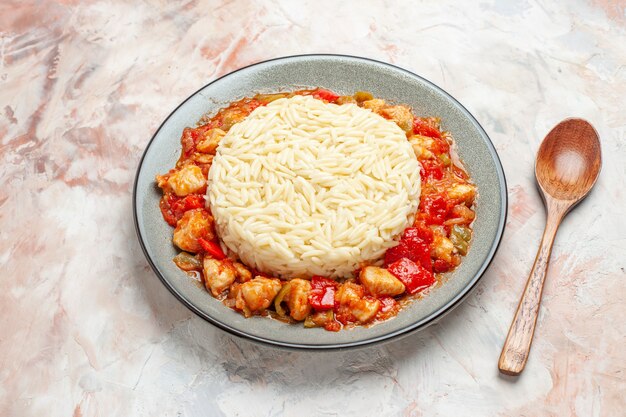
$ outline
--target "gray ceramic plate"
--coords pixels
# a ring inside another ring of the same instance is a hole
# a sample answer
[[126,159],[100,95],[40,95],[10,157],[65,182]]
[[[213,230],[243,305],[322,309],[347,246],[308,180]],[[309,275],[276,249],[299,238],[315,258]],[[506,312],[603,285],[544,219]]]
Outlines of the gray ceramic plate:
[[[393,338],[427,326],[457,305],[474,287],[487,268],[495,253],[503,232],[507,208],[505,177],[496,152],[488,136],[470,113],[452,97],[430,82],[405,70],[384,63],[362,58],[334,55],[305,55],[274,59],[243,68],[218,79],[200,89],[176,108],[160,127],[148,145],[138,168],[134,192],[134,214],[138,236],[146,256],[156,274],[170,291],[192,311],[213,324],[231,333],[257,341],[292,348],[327,349],[361,346]],[[352,94],[359,90],[371,91],[375,96],[393,102],[410,104],[419,115],[436,115],[442,118],[443,129],[451,132],[457,143],[459,152],[479,191],[473,242],[469,253],[458,268],[447,277],[447,281],[424,298],[413,302],[395,318],[371,327],[359,327],[334,333],[319,329],[306,329],[299,325],[290,325],[262,317],[245,318],[218,302],[173,264],[172,259],[177,252],[171,242],[172,230],[162,219],[158,205],[160,193],[154,182],[155,175],[166,172],[175,164],[180,152],[180,135],[185,126],[194,126],[205,113],[212,113],[231,102],[258,93],[295,90],[304,87],[324,87],[341,94]]]

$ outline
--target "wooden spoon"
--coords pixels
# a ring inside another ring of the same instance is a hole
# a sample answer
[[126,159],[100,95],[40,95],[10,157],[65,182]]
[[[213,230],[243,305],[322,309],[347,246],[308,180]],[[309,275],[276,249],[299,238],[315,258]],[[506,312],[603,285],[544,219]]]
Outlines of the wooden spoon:
[[550,131],[540,146],[536,159],[535,174],[547,212],[546,226],[536,258],[503,347],[498,365],[500,372],[509,375],[518,375],[523,371],[528,357],[537,319],[544,281],[556,232],[564,216],[587,195],[595,183],[599,174],[601,165],[601,149],[598,134],[590,123],[581,119],[571,118],[562,121]]

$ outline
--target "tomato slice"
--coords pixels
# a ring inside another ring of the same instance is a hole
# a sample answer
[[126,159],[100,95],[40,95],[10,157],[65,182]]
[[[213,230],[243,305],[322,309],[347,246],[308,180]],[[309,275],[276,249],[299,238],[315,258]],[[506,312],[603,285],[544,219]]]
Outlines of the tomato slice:
[[172,205],[179,199],[171,194],[164,194],[160,201],[159,205],[162,215],[165,221],[172,227],[176,227],[178,218],[176,216],[173,210]]
[[425,242],[414,240],[413,241],[407,240],[401,240],[399,244],[396,246],[387,250],[384,260],[386,265],[390,265],[399,260],[405,258],[422,265],[426,269],[430,271],[432,269],[429,246]]
[[432,195],[427,195],[423,197],[420,206],[420,210],[426,215],[424,219],[427,224],[434,224],[441,225],[447,218],[451,208],[447,199],[440,195],[436,194]]
[[407,240],[413,240],[420,239],[424,242],[428,244],[432,243],[433,239],[433,233],[431,229],[422,223],[421,222],[411,227],[405,229],[402,239]]
[[309,302],[316,311],[321,311],[331,309],[334,307],[335,290],[337,283],[331,279],[319,276],[313,276],[311,280],[311,289],[309,293]]
[[420,161],[423,168],[420,172],[421,177],[422,181],[426,181],[429,179],[442,180],[444,173],[444,169],[443,165],[439,159],[429,159]]
[[426,226],[420,227],[412,227],[405,229],[399,244],[396,246],[387,250],[384,260],[386,265],[391,264],[403,258],[407,258],[421,265],[428,271],[432,271],[432,265],[430,255],[430,251],[429,244],[433,241],[432,231]]
[[203,208],[205,205],[205,200],[203,195],[195,194],[191,194],[181,199],[172,194],[169,194],[167,204],[169,208],[169,215],[173,216],[174,221],[172,225],[176,227],[176,222],[183,216],[186,211],[199,208]]
[[204,195],[192,194],[187,196],[186,196],[184,200],[185,202],[185,211],[191,210],[192,209],[201,208],[205,207],[205,200]]
[[335,93],[328,90],[322,89],[318,89],[312,94],[315,98],[323,100],[330,102],[335,102],[339,97],[339,95],[335,94]]
[[423,267],[423,266],[406,258],[402,258],[387,267],[388,271],[398,278],[405,285],[407,294],[415,294],[431,286],[435,281],[434,275]]
[[220,246],[217,242],[207,240],[203,238],[198,238],[198,242],[204,251],[212,257],[218,260],[222,260],[226,258],[226,254],[222,250]]
[[441,132],[422,119],[420,118],[414,118],[413,123],[413,132],[420,135],[435,138],[441,138]]
[[181,140],[182,148],[184,157],[187,158],[191,156],[196,150],[196,146],[202,137],[201,129],[202,131],[206,125],[202,127],[196,128],[185,128],[182,135]]

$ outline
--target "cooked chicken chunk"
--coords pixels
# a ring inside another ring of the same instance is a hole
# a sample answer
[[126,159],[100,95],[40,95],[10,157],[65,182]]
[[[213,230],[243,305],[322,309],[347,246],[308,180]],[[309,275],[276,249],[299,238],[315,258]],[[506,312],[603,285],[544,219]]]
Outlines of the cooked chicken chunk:
[[433,139],[425,136],[417,135],[411,135],[408,139],[412,146],[415,154],[418,159],[430,159],[434,158],[434,153],[430,150],[434,143]]
[[233,265],[236,271],[238,280],[243,283],[244,282],[250,281],[252,279],[252,275],[251,271],[242,264],[234,261]]
[[177,223],[176,227],[173,234],[173,242],[176,246],[185,251],[195,253],[199,252],[202,248],[198,242],[198,238],[204,238],[211,241],[214,237],[212,230],[213,219],[206,210],[201,208],[187,211]]
[[434,237],[435,257],[443,260],[450,263],[452,262],[452,255],[454,248],[453,243],[447,238],[443,236],[436,234]]
[[186,165],[178,171],[174,172],[168,179],[167,183],[178,197],[182,197],[192,193],[200,192],[206,185],[206,179],[203,174],[201,168],[195,165]]
[[405,285],[392,274],[385,269],[374,266],[367,266],[360,271],[360,281],[370,294],[376,297],[381,296],[396,296],[402,294],[405,290]]
[[386,105],[385,101],[381,99],[373,99],[365,101],[362,103],[363,108],[369,109],[373,112],[375,113],[379,113]]
[[341,305],[348,306],[352,305],[350,303],[356,302],[362,298],[364,294],[363,287],[357,284],[349,282],[345,282],[347,283],[342,284],[335,294],[335,302]]
[[402,129],[406,132],[410,132],[413,127],[413,116],[410,109],[407,106],[399,105],[384,108],[380,112],[381,115],[395,122]]
[[236,270],[230,260],[219,260],[207,257],[205,257],[203,263],[203,270],[206,289],[211,292],[213,296],[217,297],[231,285],[235,281],[236,275]]
[[202,165],[210,165],[213,160],[214,156],[215,155],[206,153],[197,152],[196,151],[191,158],[194,162],[195,164],[199,164],[202,169]]
[[371,320],[378,313],[380,306],[380,301],[374,298],[370,297],[366,297],[352,304],[350,308],[353,315],[360,323],[365,323]]
[[218,128],[208,130],[204,135],[204,139],[195,147],[200,152],[205,153],[214,154],[218,146],[220,141],[226,133],[222,130]]
[[258,276],[253,279],[245,283],[241,284],[238,290],[235,307],[243,311],[246,316],[250,316],[252,312],[257,312],[265,309],[269,307],[275,297],[280,290],[282,286],[279,279],[272,279]]
[[169,178],[172,173],[176,171],[175,170],[171,170],[168,174],[162,175],[156,175],[155,179],[157,183],[157,186],[163,190],[165,190],[169,188],[168,183]]
[[311,306],[308,300],[310,289],[311,291],[311,283],[307,280],[297,278],[290,281],[290,291],[286,298],[287,305],[289,309],[291,317],[296,320],[301,321],[305,319],[311,311]]
[[335,295],[335,302],[339,304],[338,311],[339,316],[347,314],[352,317],[351,320],[357,320],[362,323],[364,323],[372,319],[376,314],[380,306],[380,302],[372,297],[364,297],[364,290],[363,286],[350,282],[348,282],[341,285]]
[[474,200],[476,191],[474,186],[467,184],[455,184],[446,192],[449,198],[457,200],[457,201],[466,203],[467,205],[471,205]]

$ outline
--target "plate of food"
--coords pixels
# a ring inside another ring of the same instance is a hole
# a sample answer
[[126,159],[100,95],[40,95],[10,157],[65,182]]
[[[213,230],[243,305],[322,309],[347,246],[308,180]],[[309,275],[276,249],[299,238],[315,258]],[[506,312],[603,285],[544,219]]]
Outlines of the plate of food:
[[398,67],[364,58],[336,55],[302,55],[275,59],[248,66],[221,77],[195,92],[171,113],[150,140],[139,165],[134,188],[133,205],[136,230],[146,258],[161,282],[190,310],[221,329],[255,341],[290,348],[327,349],[363,346],[405,335],[435,322],[460,302],[474,288],[494,256],[503,233],[507,209],[506,180],[494,146],[475,118],[457,101],[431,82]]

